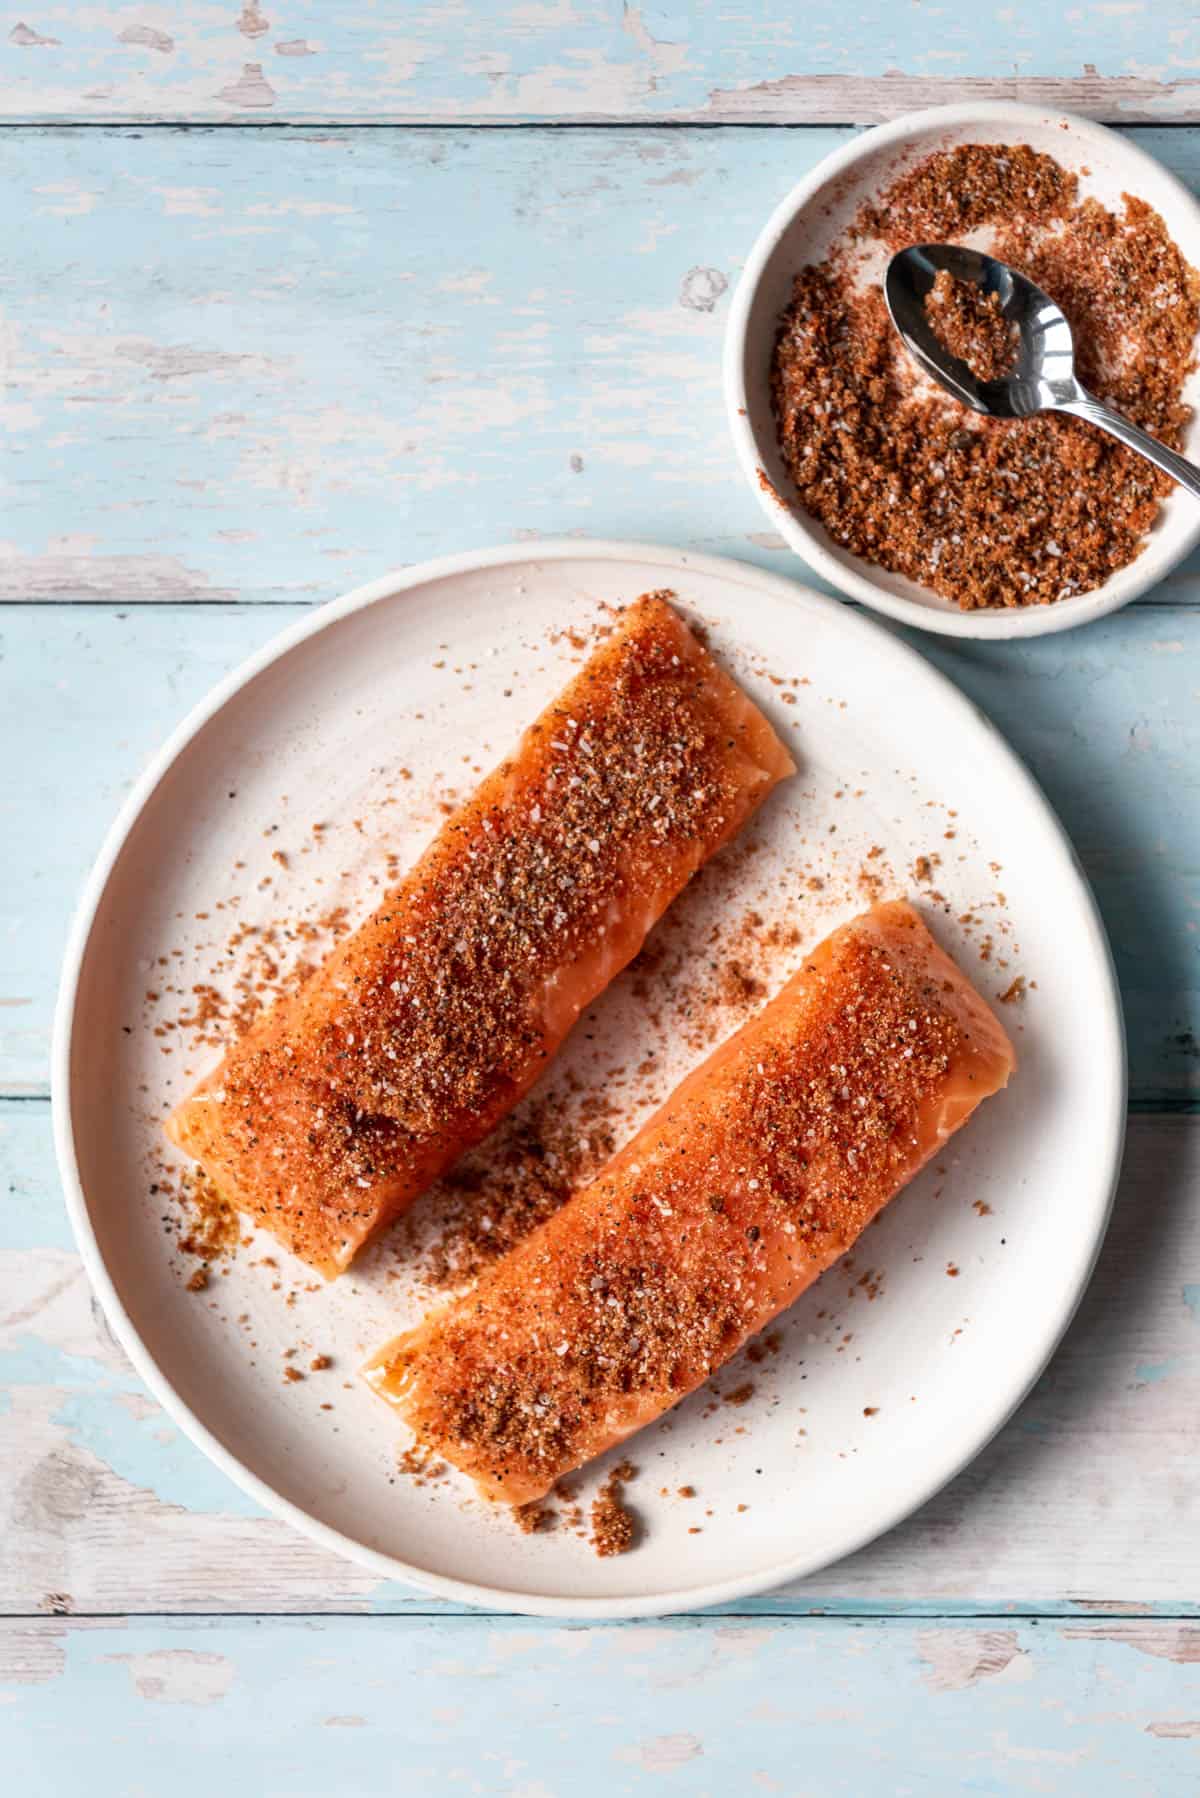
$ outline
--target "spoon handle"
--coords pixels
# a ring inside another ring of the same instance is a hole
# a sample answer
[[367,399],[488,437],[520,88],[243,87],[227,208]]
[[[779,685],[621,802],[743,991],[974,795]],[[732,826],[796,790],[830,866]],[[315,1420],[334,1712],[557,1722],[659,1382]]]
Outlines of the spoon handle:
[[1072,414],[1101,428],[1141,454],[1167,474],[1195,497],[1200,498],[1200,468],[1135,425],[1122,415],[1081,390],[1077,398],[1058,402],[1054,409]]

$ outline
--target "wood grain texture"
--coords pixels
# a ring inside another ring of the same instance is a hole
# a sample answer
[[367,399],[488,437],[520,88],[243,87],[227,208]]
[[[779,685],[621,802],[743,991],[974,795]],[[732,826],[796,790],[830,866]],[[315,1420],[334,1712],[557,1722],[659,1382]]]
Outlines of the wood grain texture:
[[[306,1],[88,7],[38,0],[0,23],[0,119],[234,122],[240,131],[0,132],[0,193],[11,246],[1,271],[0,814],[8,834],[0,903],[0,1095],[0,1148],[0,1615],[0,1785],[26,1798],[233,1790],[312,1798],[466,1789],[526,1798],[589,1793],[1053,1793],[1063,1798],[1195,1791],[1200,1715],[1194,1430],[1200,1386],[1200,1118],[1135,1117],[1115,1219],[1093,1287],[1049,1371],[1017,1416],[967,1472],[906,1525],[837,1569],[725,1615],[626,1628],[578,1629],[470,1616],[359,1573],[258,1512],[182,1438],[141,1386],[89,1293],[58,1196],[44,1098],[50,1004],[67,912],[110,816],[138,769],[189,704],[306,603],[445,549],[573,531],[692,544],[802,576],[733,470],[719,397],[719,347],[731,284],[769,207],[846,133],[737,128],[867,121],[943,100],[1014,97],[1121,122],[1200,122],[1200,27],[1185,0],[930,10],[885,0],[675,8],[595,0],[334,8]],[[1142,606],[1083,634],[1026,646],[919,645],[984,705],[1035,768],[1079,844],[1119,954],[1138,1104],[1190,1108],[1200,1061],[1195,930],[1199,860],[1195,561]],[[1139,130],[1138,140],[1196,185],[1200,133]],[[630,129],[461,132],[456,124],[623,120]],[[688,118],[722,131],[647,129]],[[443,128],[352,131],[354,121]]]
[[[1191,1200],[1200,1177],[1200,1118],[1134,1119],[1113,1225],[1094,1282],[1052,1365],[1020,1412],[964,1474],[908,1522],[857,1556],[738,1612],[979,1611],[1195,1610],[1194,1519],[1200,1491],[1193,1436],[1200,1397],[1200,1216]],[[0,1104],[0,1522],[0,1610],[8,1613],[450,1611],[316,1550],[282,1523],[266,1518],[194,1449],[151,1400],[103,1322],[71,1243],[53,1169],[45,1104]]]
[[[1196,668],[1200,660],[1200,614],[1189,609],[1137,608],[1085,630],[1015,644],[954,643],[914,634],[909,638],[974,698],[1025,757],[1060,812],[1097,892],[1116,955],[1127,1017],[1134,1102],[1142,1106],[1192,1105],[1200,1072],[1200,806],[1197,802],[1200,737]],[[0,610],[0,650],[8,701],[0,710],[0,802],[12,867],[0,890],[0,1093],[45,1093],[56,970],[68,917],[110,820],[137,772],[184,713],[227,671],[301,611],[291,607],[9,606]]]
[[[567,533],[633,537],[737,555],[802,575],[734,464],[720,389],[721,343],[732,285],[765,217],[790,186],[848,133],[730,130],[6,132],[0,164],[0,205],[22,247],[0,270],[0,320],[5,368],[0,600],[291,601],[327,597],[400,564],[489,543]],[[1194,185],[1200,178],[1200,131],[1138,130],[1136,139]],[[1199,557],[1152,596],[1188,602],[1200,594]]]
[[50,1620],[0,1629],[0,1732],[14,1789],[25,1798],[55,1798],[83,1788],[101,1798],[138,1791],[200,1798],[236,1775],[236,1791],[292,1798],[384,1798],[384,1794],[465,1790],[508,1798],[561,1798],[583,1792],[631,1795],[661,1790],[702,1798],[757,1792],[861,1798],[864,1793],[1052,1793],[1057,1798],[1102,1798],[1122,1792],[1177,1798],[1194,1791],[1200,1726],[1199,1633],[1187,1624],[1041,1624],[696,1622],[564,1630],[519,1620],[430,1619],[418,1630],[398,1619],[249,1622],[95,1624]]
[[43,120],[234,120],[417,122],[620,120],[802,122],[871,120],[944,100],[989,96],[1026,98],[1115,120],[1200,117],[1196,15],[1185,0],[1141,0],[1049,10],[1030,0],[993,8],[924,8],[861,0],[850,12],[828,0],[799,9],[774,0],[735,9],[720,0],[696,0],[686,8],[633,0],[432,0],[422,7],[338,6],[307,0],[220,5],[75,7],[62,0],[21,0],[0,31],[0,117]]

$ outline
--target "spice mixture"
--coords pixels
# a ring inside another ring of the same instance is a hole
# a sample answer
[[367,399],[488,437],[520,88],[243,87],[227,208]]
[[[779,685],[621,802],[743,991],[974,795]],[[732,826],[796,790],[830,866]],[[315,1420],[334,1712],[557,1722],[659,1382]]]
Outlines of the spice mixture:
[[[775,348],[771,383],[781,450],[803,506],[840,546],[876,565],[911,578],[967,609],[1051,602],[1095,588],[1138,555],[1172,482],[1144,460],[1082,421],[1051,414],[1018,421],[985,419],[923,383],[892,329],[879,285],[859,286],[870,243],[890,253],[918,242],[952,242],[986,229],[990,252],[1032,278],[1060,304],[1072,326],[1081,381],[1171,447],[1179,447],[1190,413],[1181,398],[1200,324],[1200,279],[1171,241],[1161,217],[1143,202],[1126,194],[1120,216],[1078,193],[1078,177],[1028,146],[969,144],[928,156],[861,212],[825,262],[801,270]],[[956,304],[943,311],[949,330],[963,325]]]
[[1003,314],[998,292],[986,292],[972,282],[960,279],[941,268],[923,304],[927,319],[944,348],[965,362],[976,379],[984,383],[1000,379],[1012,370],[1019,342],[1016,325]]
[[592,1539],[596,1554],[602,1558],[624,1553],[634,1546],[636,1534],[636,1520],[623,1503],[623,1486],[636,1477],[636,1469],[628,1460],[623,1460],[612,1470],[591,1507]]

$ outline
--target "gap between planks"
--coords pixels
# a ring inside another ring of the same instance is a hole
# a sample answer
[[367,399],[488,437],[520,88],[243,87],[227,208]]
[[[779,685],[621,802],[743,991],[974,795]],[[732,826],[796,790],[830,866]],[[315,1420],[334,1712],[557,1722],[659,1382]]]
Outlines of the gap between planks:
[[959,1622],[970,1625],[1036,1626],[1070,1621],[1084,1628],[1144,1623],[1157,1626],[1194,1624],[1200,1614],[1200,1605],[1160,1608],[1120,1602],[1112,1610],[1084,1601],[1063,1601],[1062,1606],[998,1606],[976,1609],[948,1605],[933,1607],[922,1601],[898,1601],[894,1606],[867,1608],[796,1604],[764,1599],[761,1604],[658,1614],[643,1618],[567,1616],[543,1617],[513,1610],[410,1604],[403,1609],[257,1610],[96,1610],[0,1612],[0,1631],[7,1625],[41,1625],[56,1629],[79,1623],[160,1623],[174,1626],[212,1623],[282,1621],[298,1624],[349,1621],[375,1625],[435,1619],[440,1622],[524,1621],[538,1626],[585,1629],[683,1624],[836,1622],[861,1625]]
[[[147,612],[153,609],[186,608],[190,611],[234,612],[249,608],[306,608],[314,611],[341,596],[333,593],[325,600],[288,596],[255,596],[249,599],[158,595],[151,597],[118,598],[90,595],[72,599],[59,594],[32,594],[21,597],[0,597],[0,613],[33,607],[58,608],[120,614],[129,611]],[[1177,585],[1196,586],[1194,598],[1147,596],[1131,601],[1126,609],[1167,613],[1191,613],[1200,603],[1200,576],[1192,575],[1178,580]],[[783,577],[804,585],[819,578],[803,563],[793,571],[781,571]],[[875,616],[862,603],[813,587],[862,616]],[[389,572],[401,573],[420,564],[402,564]],[[922,640],[941,641],[937,633],[922,633]],[[576,544],[581,551],[586,550],[587,539],[579,539]],[[537,542],[528,544],[532,556],[536,556]],[[741,558],[725,555],[721,559],[738,562]],[[969,640],[986,647],[987,639]],[[997,644],[1011,640],[996,638]]]
[[[799,119],[754,119],[734,115],[717,119],[688,118],[642,119],[599,114],[566,119],[534,116],[518,119],[395,118],[357,121],[328,117],[270,120],[57,118],[29,116],[0,119],[0,132],[120,134],[138,138],[149,133],[234,133],[305,137],[315,133],[423,132],[453,134],[472,132],[500,134],[519,132],[565,133],[597,130],[645,133],[749,131],[760,132],[863,131],[919,108],[915,106],[872,118],[822,116]],[[1097,113],[1068,105],[1061,108],[1113,130],[1142,129],[1188,131],[1200,130],[1200,115],[1167,119],[1152,113]],[[953,104],[953,95],[948,97],[927,104]],[[1011,99],[1000,93],[992,98]]]

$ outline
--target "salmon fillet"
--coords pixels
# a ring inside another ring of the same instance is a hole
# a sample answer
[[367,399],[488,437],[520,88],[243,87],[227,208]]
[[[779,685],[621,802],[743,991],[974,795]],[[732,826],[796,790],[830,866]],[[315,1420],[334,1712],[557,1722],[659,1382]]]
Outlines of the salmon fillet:
[[362,1245],[503,1118],[533,1084],[580,1014],[636,954],[652,926],[701,864],[730,838],[794,764],[764,716],[722,670],[660,593],[646,595],[619,614],[611,633],[505,760],[447,822],[410,874],[363,925],[337,947],[302,989],[264,1013],[167,1121],[167,1136],[200,1163],[221,1193],[327,1277],[342,1272]]
[[697,1069],[600,1174],[462,1296],[383,1348],[363,1369],[367,1382],[396,1408],[424,1445],[471,1476],[486,1498],[519,1504],[542,1497],[558,1479],[654,1420],[712,1374],[846,1251],[875,1216],[985,1098],[1005,1085],[1016,1061],[1003,1028],[908,904],[898,900],[877,906],[829,935],[772,1002]]

